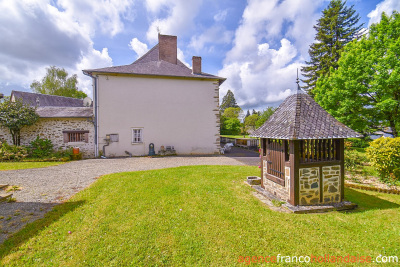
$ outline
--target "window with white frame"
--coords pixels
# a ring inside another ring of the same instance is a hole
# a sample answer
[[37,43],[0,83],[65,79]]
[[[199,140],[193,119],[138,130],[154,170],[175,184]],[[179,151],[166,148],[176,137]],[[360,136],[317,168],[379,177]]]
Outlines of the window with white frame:
[[141,128],[133,128],[132,131],[132,143],[142,143],[143,141],[143,129]]

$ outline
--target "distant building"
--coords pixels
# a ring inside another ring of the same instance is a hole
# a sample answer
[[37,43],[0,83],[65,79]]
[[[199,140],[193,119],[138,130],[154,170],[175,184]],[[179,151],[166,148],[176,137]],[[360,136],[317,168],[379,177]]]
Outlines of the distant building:
[[[20,98],[24,103],[37,108],[36,112],[40,117],[38,122],[31,126],[24,127],[21,131],[21,145],[29,145],[37,136],[51,140],[55,149],[70,147],[79,147],[82,152],[84,157],[94,157],[94,140],[93,109],[91,101],[88,97],[85,100],[66,97],[40,94],[17,91],[12,91],[10,99],[12,102]],[[5,139],[8,143],[12,144],[12,137],[7,128],[0,128],[0,139]]]

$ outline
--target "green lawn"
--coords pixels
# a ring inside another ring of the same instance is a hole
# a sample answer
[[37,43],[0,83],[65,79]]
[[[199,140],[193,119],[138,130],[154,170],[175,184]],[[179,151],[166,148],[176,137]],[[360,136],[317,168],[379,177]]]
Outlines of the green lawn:
[[261,256],[278,255],[305,256],[329,254],[339,256],[355,255],[376,257],[381,254],[400,256],[400,196],[346,189],[346,197],[361,207],[352,213],[337,212],[299,215],[276,212],[271,210],[252,195],[253,189],[243,183],[246,176],[259,175],[258,167],[240,166],[192,166],[158,170],[115,174],[104,176],[87,189],[79,193],[67,202],[58,206],[41,220],[34,222],[5,242],[0,248],[1,264],[9,266],[35,265],[42,266],[164,266],[209,266],[246,265],[238,262],[239,256]]
[[246,136],[240,135],[221,135],[221,137],[232,138],[253,138],[251,137],[249,136],[251,135],[244,135]]
[[0,162],[0,171],[11,170],[26,169],[37,168],[41,168],[46,167],[59,165],[65,163],[63,162]]

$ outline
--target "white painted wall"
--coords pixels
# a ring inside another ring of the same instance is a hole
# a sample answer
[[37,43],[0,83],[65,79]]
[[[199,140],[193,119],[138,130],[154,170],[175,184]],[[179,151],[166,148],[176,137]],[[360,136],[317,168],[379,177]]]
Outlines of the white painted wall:
[[[218,81],[185,79],[151,78],[144,77],[99,75],[98,79],[99,129],[98,137],[99,141],[99,150],[102,150],[106,134],[119,134],[119,142],[110,143],[106,148],[106,156],[126,156],[125,150],[135,155],[144,155],[148,154],[149,143],[154,143],[156,154],[161,146],[174,146],[177,154],[213,154],[219,152],[218,91]],[[143,128],[143,144],[132,144],[132,128]]]

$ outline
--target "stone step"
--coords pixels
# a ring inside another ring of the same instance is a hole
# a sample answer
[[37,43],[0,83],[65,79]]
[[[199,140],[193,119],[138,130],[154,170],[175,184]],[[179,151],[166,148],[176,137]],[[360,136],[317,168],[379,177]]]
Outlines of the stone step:
[[12,197],[13,193],[8,193],[4,194],[0,194],[0,202],[8,201]]
[[5,188],[9,186],[8,184],[0,184],[0,189],[1,189]]

